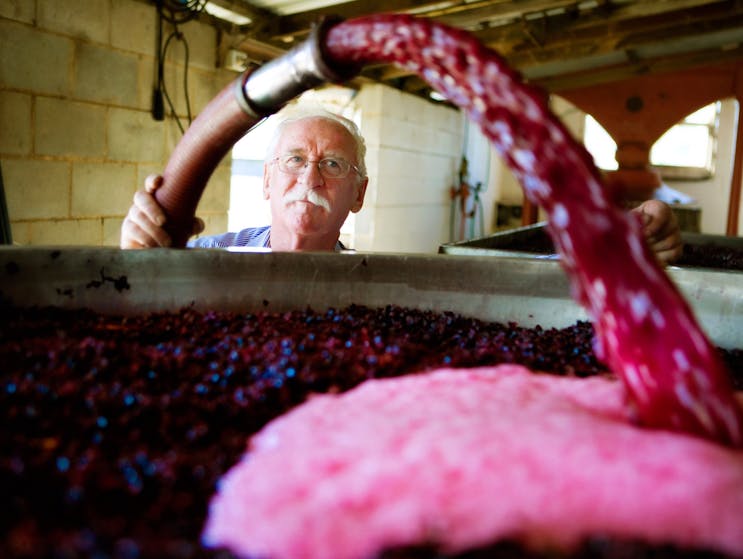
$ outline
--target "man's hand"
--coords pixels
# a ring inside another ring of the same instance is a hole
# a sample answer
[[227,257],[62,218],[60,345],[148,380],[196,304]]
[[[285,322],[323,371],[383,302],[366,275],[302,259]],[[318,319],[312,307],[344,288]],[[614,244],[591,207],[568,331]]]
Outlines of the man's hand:
[[658,200],[648,200],[632,210],[640,216],[645,237],[648,244],[655,253],[662,264],[671,264],[682,255],[683,247],[680,228],[677,219],[670,206]]
[[[163,179],[161,175],[150,175],[145,180],[144,189],[136,192],[132,204],[122,225],[120,245],[121,249],[161,247],[170,247],[173,241],[163,227],[166,221],[166,215],[154,196],[155,191],[162,185]],[[204,230],[204,221],[195,217],[194,222],[193,235],[197,234]]]

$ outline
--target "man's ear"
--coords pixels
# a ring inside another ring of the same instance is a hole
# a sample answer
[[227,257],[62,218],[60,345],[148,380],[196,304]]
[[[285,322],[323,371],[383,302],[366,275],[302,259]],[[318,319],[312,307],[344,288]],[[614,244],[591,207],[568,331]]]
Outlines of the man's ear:
[[356,213],[362,209],[363,203],[368,183],[368,177],[364,177],[363,181],[359,184],[358,189],[357,196],[351,208],[351,212]]
[[268,200],[270,197],[269,174],[269,168],[268,164],[264,163],[263,176],[263,183],[262,188],[264,200]]

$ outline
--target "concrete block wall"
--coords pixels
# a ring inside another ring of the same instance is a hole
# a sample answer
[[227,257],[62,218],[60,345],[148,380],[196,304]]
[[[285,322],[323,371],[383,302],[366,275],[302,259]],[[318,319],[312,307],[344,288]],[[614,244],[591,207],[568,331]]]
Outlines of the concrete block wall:
[[386,252],[427,253],[437,252],[439,245],[449,241],[450,188],[456,184],[463,146],[463,117],[460,111],[430,102],[383,85],[366,85],[355,99],[361,114],[360,128],[367,142],[367,167],[370,179],[364,207],[355,218],[353,246],[358,250],[365,250]]
[[[151,100],[156,72],[157,13],[154,3],[137,0],[3,0],[0,4],[0,161],[14,245],[118,245],[121,223],[131,203],[132,197],[148,174],[162,171],[181,134],[166,104],[166,119],[160,123],[151,117]],[[180,26],[189,47],[188,92],[193,117],[223,88],[235,78],[234,73],[217,68],[217,30],[196,20]],[[213,175],[196,212],[207,221],[207,233],[226,231],[229,199],[230,162],[227,156]],[[164,71],[166,86],[183,125],[187,128],[187,96],[182,87],[185,70],[185,48],[175,39],[169,48]],[[163,24],[163,41],[173,29],[169,24]]]

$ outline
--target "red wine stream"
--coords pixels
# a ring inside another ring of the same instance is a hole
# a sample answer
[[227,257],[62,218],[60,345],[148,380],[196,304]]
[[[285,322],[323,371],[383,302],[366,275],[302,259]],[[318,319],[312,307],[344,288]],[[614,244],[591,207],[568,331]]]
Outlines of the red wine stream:
[[703,332],[688,305],[644,241],[638,219],[623,209],[606,186],[590,155],[550,111],[545,93],[523,82],[498,54],[484,46],[468,33],[427,20],[397,15],[382,15],[346,21],[330,29],[326,41],[327,54],[338,64],[394,63],[416,73],[463,110],[480,127],[520,181],[527,197],[547,211],[549,232],[569,276],[574,297],[587,309],[595,328],[597,353],[625,383],[629,404],[636,420],[645,426],[687,432],[737,446],[743,445],[743,415],[721,357]]

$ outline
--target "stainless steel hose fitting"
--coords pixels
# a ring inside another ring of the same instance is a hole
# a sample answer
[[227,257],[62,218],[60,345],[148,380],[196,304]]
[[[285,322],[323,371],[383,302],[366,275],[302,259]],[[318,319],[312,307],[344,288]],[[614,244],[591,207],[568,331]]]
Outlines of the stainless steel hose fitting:
[[348,80],[357,74],[359,69],[352,67],[331,67],[324,52],[324,40],[328,30],[342,20],[335,18],[326,18],[312,29],[307,39],[285,54],[254,70],[247,71],[234,82],[236,99],[245,112],[254,117],[263,117],[277,112],[283,105],[305,91],[327,82],[339,83]]

